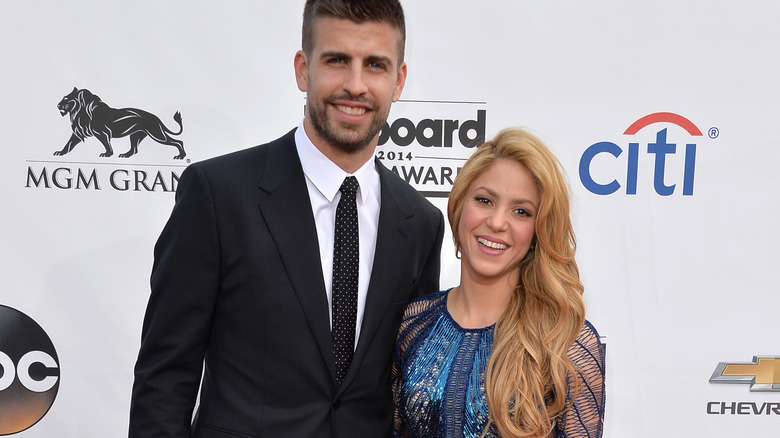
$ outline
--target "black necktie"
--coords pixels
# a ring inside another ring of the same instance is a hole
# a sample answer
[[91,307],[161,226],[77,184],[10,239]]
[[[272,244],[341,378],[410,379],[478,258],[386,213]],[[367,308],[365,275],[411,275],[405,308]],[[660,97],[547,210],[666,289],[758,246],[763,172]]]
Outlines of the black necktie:
[[359,253],[358,238],[358,218],[356,200],[356,192],[358,188],[358,182],[354,176],[346,177],[340,189],[342,194],[337,207],[335,224],[332,293],[332,336],[336,365],[337,382],[341,383],[350,364],[354,351],[357,309],[358,281],[358,257]]

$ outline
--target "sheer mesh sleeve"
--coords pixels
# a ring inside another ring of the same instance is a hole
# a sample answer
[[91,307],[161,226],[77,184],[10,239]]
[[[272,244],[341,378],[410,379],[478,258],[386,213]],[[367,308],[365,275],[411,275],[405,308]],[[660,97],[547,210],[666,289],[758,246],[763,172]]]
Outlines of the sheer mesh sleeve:
[[582,328],[578,337],[567,353],[574,365],[578,369],[579,387],[571,406],[563,415],[559,422],[556,438],[601,438],[603,430],[605,395],[605,360],[597,331],[587,320]]
[[445,298],[443,291],[412,300],[408,305],[404,313],[400,326],[396,346],[394,350],[391,372],[391,379],[394,402],[394,418],[393,437],[406,437],[410,435],[406,427],[404,419],[399,408],[400,393],[402,389],[401,372],[402,362],[406,355],[408,350],[432,316],[431,310]]

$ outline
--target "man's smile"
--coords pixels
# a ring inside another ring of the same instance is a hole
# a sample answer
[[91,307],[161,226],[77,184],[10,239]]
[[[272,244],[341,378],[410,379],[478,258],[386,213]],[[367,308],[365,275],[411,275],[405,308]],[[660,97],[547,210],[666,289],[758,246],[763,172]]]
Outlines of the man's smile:
[[367,109],[364,107],[355,107],[337,104],[334,106],[340,111],[346,114],[356,116],[360,116],[366,113]]

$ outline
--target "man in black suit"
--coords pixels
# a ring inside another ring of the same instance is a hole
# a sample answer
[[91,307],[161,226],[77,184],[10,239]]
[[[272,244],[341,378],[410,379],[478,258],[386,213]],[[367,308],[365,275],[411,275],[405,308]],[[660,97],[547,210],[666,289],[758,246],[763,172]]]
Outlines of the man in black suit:
[[[152,291],[143,325],[142,342],[136,367],[130,414],[130,437],[389,437],[393,413],[389,380],[390,360],[402,311],[411,297],[438,290],[440,252],[444,228],[442,213],[373,157],[379,133],[392,103],[399,98],[408,71],[403,60],[405,29],[402,7],[394,0],[307,0],[304,12],[303,45],[293,61],[299,90],[307,92],[306,116],[299,127],[271,143],[190,165],[181,176],[173,212],[157,243],[151,281]],[[334,269],[334,231],[342,181],[354,175],[358,186],[356,198],[359,243],[356,302],[352,311],[354,334],[348,329],[348,354],[334,352],[333,320],[331,301],[336,293]],[[197,416],[191,418],[201,388]]]

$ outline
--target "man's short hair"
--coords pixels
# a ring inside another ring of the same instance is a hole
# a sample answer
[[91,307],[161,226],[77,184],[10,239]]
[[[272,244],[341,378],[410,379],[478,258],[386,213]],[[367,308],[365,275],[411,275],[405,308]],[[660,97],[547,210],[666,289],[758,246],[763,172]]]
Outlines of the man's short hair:
[[398,30],[400,36],[398,49],[400,65],[404,58],[406,32],[403,8],[398,0],[307,0],[304,7],[302,31],[302,48],[305,54],[310,55],[314,45],[313,29],[316,18],[327,17],[349,20],[356,23],[362,23],[371,21],[389,24]]

